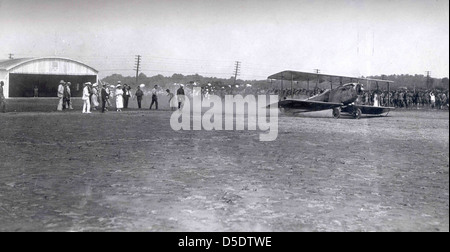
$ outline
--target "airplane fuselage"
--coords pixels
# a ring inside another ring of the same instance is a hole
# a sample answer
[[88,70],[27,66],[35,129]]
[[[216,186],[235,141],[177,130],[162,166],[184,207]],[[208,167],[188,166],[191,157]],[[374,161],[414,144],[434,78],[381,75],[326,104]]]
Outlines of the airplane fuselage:
[[362,90],[361,84],[357,83],[349,83],[334,89],[328,90],[327,90],[315,96],[311,97],[306,100],[319,101],[326,102],[341,103],[345,105],[349,104],[355,101]]

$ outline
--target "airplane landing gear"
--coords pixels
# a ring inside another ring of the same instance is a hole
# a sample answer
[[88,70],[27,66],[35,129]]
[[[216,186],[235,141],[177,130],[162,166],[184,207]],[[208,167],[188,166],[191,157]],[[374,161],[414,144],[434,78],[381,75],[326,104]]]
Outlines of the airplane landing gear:
[[352,114],[355,119],[359,119],[361,116],[361,109],[357,108],[355,109],[354,110]]
[[339,108],[333,108],[332,114],[334,118],[338,119],[340,116],[341,109]]

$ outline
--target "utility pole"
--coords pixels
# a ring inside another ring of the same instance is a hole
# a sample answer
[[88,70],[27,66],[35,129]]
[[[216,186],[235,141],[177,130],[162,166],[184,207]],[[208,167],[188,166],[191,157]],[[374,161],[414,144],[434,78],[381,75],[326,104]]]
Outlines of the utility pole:
[[[317,90],[318,86],[319,80],[319,75],[317,75],[317,79],[315,87]],[[318,69],[314,69],[315,73],[318,74],[320,73],[320,70]]]
[[9,55],[9,59],[13,59],[14,54],[10,53]]
[[235,62],[235,66],[234,81],[234,85],[236,84],[237,76],[239,75],[240,67],[240,63],[242,62],[237,61]]
[[426,79],[427,77],[426,81],[426,85],[427,89],[431,89],[432,87],[431,79],[430,74],[431,76],[431,71],[426,71],[427,76]]
[[136,55],[136,63],[134,71],[135,69],[136,71],[136,85],[139,85],[138,80],[139,71],[140,65],[141,56],[140,55]]

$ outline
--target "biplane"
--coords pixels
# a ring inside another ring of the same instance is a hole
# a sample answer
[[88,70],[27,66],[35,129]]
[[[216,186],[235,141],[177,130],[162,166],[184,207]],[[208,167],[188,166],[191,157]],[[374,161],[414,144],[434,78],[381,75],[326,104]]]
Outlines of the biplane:
[[[283,87],[283,81],[290,81],[291,85],[291,94],[293,94],[293,82],[307,82],[309,91],[309,82],[322,83],[328,81],[331,85],[331,89],[327,89],[320,93],[305,99],[297,99],[285,97],[280,97],[280,101],[276,104],[272,104],[267,107],[278,107],[286,112],[297,113],[326,110],[331,109],[334,118],[339,118],[343,112],[351,115],[358,120],[362,114],[380,115],[388,112],[395,107],[390,107],[390,100],[388,97],[388,107],[365,105],[360,102],[358,98],[362,95],[364,90],[362,82],[366,82],[369,86],[372,81],[376,83],[378,88],[378,83],[386,83],[390,92],[390,85],[393,81],[388,80],[365,78],[343,76],[314,73],[302,72],[286,70],[269,76],[268,79],[281,81]],[[338,83],[337,87],[333,88],[333,83]]]

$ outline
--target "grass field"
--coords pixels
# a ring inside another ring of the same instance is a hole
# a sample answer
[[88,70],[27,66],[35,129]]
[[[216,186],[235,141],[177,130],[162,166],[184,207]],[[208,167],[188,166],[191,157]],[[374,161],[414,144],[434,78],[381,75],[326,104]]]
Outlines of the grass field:
[[[131,110],[122,112],[81,114],[81,100],[74,100],[75,111],[55,112],[57,100],[46,99],[36,100],[8,100],[8,111],[18,111],[0,115],[0,231],[449,231],[449,111],[393,111],[386,117],[351,119],[332,119],[330,111],[310,113],[295,117],[280,115],[278,140],[272,142],[259,142],[259,131],[173,131],[169,125],[170,111]],[[161,99],[162,108],[166,110],[165,101]]]

